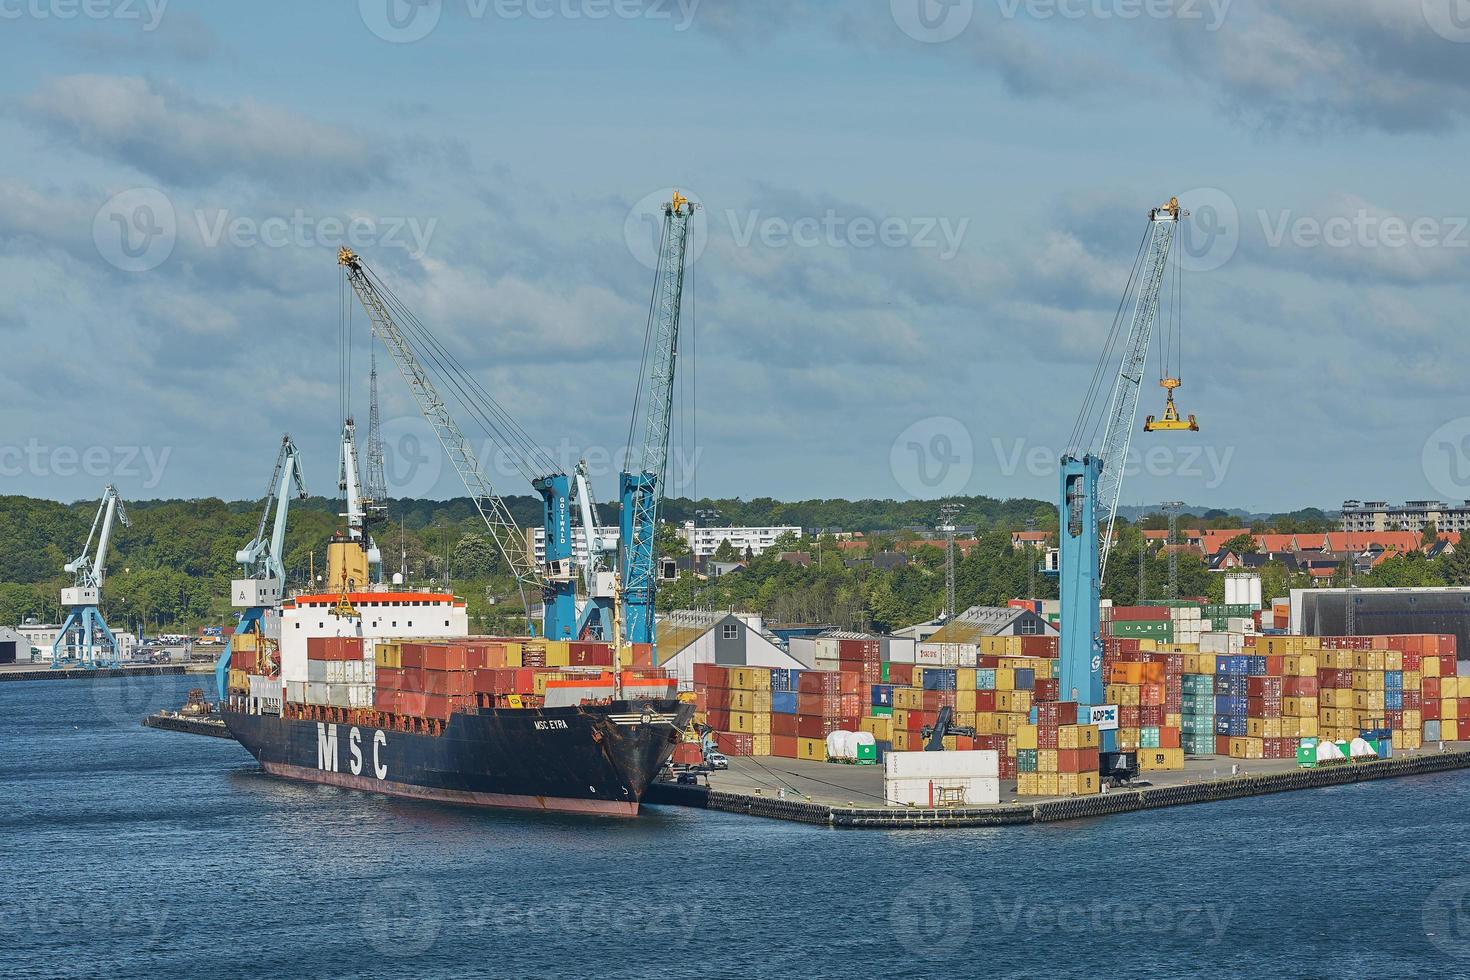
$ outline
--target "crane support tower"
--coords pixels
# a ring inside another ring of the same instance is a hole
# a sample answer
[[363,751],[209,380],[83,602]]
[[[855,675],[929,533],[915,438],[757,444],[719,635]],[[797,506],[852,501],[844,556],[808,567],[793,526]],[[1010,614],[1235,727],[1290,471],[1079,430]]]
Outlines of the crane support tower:
[[[107,485],[81,554],[65,564],[64,570],[74,576],[73,586],[61,589],[61,603],[67,610],[62,627],[52,646],[51,666],[58,669],[65,663],[75,663],[82,668],[115,667],[121,663],[116,639],[107,625],[100,609],[101,591],[106,579],[106,565],[114,524],[119,521],[125,529],[130,523],[124,504],[115,488]],[[95,557],[90,553],[95,539],[96,543]]]
[[[1119,501],[1146,363],[1171,249],[1180,220],[1188,216],[1174,197],[1167,204],[1152,209],[1122,300],[1060,466],[1059,508],[1061,632],[1060,649],[1061,698],[1078,701],[1084,712],[1103,703],[1103,653],[1099,601],[1113,539]],[[1114,732],[1103,732],[1103,750],[1116,749]],[[1179,385],[1176,377],[1164,386],[1171,393]]]
[[254,537],[247,545],[236,552],[235,559],[242,567],[244,577],[232,580],[232,605],[243,610],[235,632],[215,666],[218,695],[223,700],[227,695],[227,680],[237,636],[254,634],[259,652],[261,638],[279,641],[279,609],[285,597],[286,570],[284,563],[285,536],[293,485],[296,499],[306,499],[307,493],[299,453],[288,433],[282,439]]
[[655,545],[658,509],[664,493],[669,450],[688,239],[695,205],[676,191],[663,207],[663,221],[650,311],[646,331],[642,366],[629,433],[628,468],[620,474],[620,588],[626,641],[637,643],[655,643],[656,554]]

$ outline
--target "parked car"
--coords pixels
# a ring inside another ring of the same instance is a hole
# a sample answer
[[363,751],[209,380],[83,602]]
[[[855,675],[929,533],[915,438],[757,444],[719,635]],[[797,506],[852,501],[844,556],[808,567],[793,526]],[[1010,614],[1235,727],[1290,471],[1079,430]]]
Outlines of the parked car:
[[729,762],[727,758],[724,754],[717,752],[712,752],[707,755],[705,762],[708,768],[716,770],[727,770],[729,767]]

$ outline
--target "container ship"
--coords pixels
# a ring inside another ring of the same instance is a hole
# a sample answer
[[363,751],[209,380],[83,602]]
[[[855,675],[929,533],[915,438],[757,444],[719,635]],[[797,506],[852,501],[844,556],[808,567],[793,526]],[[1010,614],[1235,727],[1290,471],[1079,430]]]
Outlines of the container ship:
[[[630,645],[523,638],[472,637],[464,600],[443,592],[398,588],[391,590],[355,589],[293,596],[232,639],[221,712],[231,734],[274,776],[413,798],[490,807],[625,816],[637,815],[644,791],[684,737],[695,707],[678,699],[675,680],[645,664],[651,653]],[[367,581],[361,545],[344,538],[329,545],[330,581]]]

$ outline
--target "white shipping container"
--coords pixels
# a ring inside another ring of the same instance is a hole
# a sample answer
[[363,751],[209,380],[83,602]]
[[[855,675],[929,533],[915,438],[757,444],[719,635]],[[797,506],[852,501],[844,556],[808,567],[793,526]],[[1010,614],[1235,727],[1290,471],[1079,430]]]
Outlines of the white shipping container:
[[917,645],[912,641],[900,643],[895,640],[889,647],[889,662],[910,664],[915,663]]
[[1202,633],[1200,641],[1201,652],[1219,655],[1231,655],[1242,654],[1244,647],[1244,638],[1240,633],[1217,632]]
[[1228,632],[1243,634],[1255,634],[1255,629],[1253,617],[1230,617],[1226,620]]
[[302,681],[289,680],[285,682],[285,687],[287,700],[296,703],[302,703],[307,702],[308,686],[308,682]]
[[325,681],[330,684],[339,684],[347,681],[347,672],[348,664],[341,661],[327,661],[325,664]]
[[997,776],[979,777],[885,778],[885,800],[889,805],[925,807],[962,805],[973,806],[998,804],[1000,800],[1000,782]]
[[270,678],[251,675],[249,679],[249,695],[253,698],[273,698],[279,701],[282,696],[282,681],[278,678]]
[[330,679],[329,667],[331,662],[319,660],[307,660],[306,665],[306,681],[313,683],[327,683]]
[[331,685],[323,682],[307,682],[306,687],[306,695],[305,699],[307,703],[320,705],[331,704],[330,695]]
[[885,775],[890,778],[995,777],[999,776],[998,752],[994,750],[969,750],[965,751],[935,751],[889,752],[885,754]]
[[943,661],[936,644],[917,644],[914,663],[923,666],[941,666]]

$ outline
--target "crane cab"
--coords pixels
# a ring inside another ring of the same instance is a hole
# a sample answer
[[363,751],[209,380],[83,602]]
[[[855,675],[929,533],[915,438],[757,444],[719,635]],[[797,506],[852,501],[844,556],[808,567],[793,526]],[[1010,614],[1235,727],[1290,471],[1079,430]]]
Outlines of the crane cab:
[[1162,418],[1157,418],[1152,415],[1147,416],[1144,426],[1145,432],[1164,431],[1200,431],[1193,413],[1185,419],[1181,419],[1174,401],[1174,390],[1181,386],[1182,382],[1176,378],[1164,378],[1159,383],[1167,392],[1166,404]]

